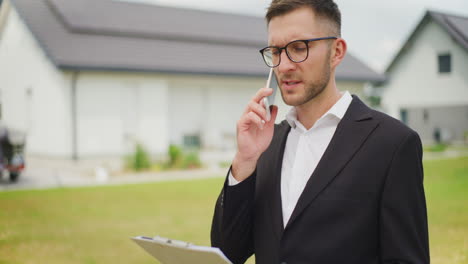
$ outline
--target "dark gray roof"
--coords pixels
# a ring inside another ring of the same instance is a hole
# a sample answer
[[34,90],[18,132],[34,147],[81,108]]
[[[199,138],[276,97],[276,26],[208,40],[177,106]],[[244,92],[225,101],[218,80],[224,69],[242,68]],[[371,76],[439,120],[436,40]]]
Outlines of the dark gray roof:
[[430,16],[442,26],[458,43],[468,51],[468,17],[464,17],[455,15],[451,15],[433,11],[428,11],[428,15]]
[[395,64],[395,63],[405,50],[409,48],[413,40],[417,34],[425,25],[431,21],[434,21],[444,28],[454,40],[466,50],[468,51],[468,17],[459,16],[435,11],[427,11],[422,19],[395,57],[387,68],[386,72],[389,72]]
[[[258,50],[267,44],[266,24],[263,18],[257,17],[161,6],[105,0],[12,0],[14,6],[42,47],[53,62],[60,68],[71,69],[136,71],[253,76],[266,76],[268,71],[261,58]],[[337,79],[363,81],[381,81],[383,77],[349,54],[337,72]]]

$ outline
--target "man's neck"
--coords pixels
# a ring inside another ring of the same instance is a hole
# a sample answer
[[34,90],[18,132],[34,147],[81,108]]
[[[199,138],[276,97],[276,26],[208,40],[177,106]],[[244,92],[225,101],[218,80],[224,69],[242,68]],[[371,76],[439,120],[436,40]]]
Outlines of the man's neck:
[[300,123],[308,130],[314,125],[316,121],[322,117],[328,110],[332,108],[335,103],[340,99],[342,95],[336,87],[336,85],[334,82],[329,84],[329,87],[327,87],[318,95],[314,98],[308,102],[302,105],[296,107],[297,118]]

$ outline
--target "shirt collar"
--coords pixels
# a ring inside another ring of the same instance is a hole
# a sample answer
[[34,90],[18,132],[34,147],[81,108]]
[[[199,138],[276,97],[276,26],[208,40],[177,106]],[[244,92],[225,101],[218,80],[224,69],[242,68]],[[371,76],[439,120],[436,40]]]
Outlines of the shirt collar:
[[[344,116],[352,100],[352,97],[348,91],[345,91],[337,102],[321,117],[318,119],[320,120],[325,117],[331,115],[332,115],[341,120]],[[292,107],[286,116],[286,119],[289,124],[292,128],[296,128],[298,126],[303,127],[301,123],[297,120],[297,112],[295,107]]]

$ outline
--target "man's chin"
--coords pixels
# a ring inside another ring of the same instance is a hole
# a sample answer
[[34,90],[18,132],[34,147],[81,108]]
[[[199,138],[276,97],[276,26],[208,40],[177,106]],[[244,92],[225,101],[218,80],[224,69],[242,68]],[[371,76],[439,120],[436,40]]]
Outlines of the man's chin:
[[283,100],[286,105],[294,107],[301,105],[304,103],[303,100],[305,98],[297,98],[285,96],[283,96]]

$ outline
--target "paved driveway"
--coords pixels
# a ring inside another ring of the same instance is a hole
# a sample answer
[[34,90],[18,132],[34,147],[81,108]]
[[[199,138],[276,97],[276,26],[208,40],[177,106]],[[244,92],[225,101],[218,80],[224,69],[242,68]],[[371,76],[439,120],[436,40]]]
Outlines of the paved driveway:
[[24,189],[38,189],[64,187],[87,186],[117,184],[125,184],[149,182],[175,180],[221,177],[226,175],[227,168],[214,168],[183,171],[132,173],[124,173],[108,176],[105,170],[98,168],[89,168],[89,166],[82,166],[75,164],[71,166],[67,163],[43,161],[33,159],[27,164],[27,168],[15,183],[11,183],[5,174],[0,180],[0,191]]

